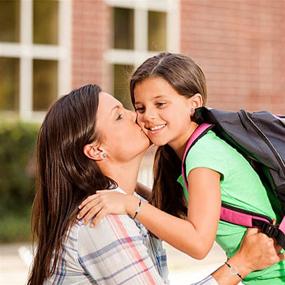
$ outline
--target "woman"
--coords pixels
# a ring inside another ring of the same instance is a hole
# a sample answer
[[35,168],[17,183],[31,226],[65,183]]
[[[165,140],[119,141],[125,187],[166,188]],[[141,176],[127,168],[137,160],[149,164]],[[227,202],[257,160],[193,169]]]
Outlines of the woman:
[[[133,219],[125,215],[119,216],[108,216],[94,229],[76,219],[79,205],[83,199],[101,189],[117,190],[134,196],[140,162],[149,145],[149,141],[137,124],[135,114],[123,108],[121,103],[95,85],[86,85],[59,99],[49,110],[39,132],[37,148],[37,190],[32,213],[33,232],[37,243],[37,248],[33,265],[28,283],[30,285],[53,284],[167,284],[167,270],[164,252],[158,241]],[[272,240],[254,232],[249,235],[241,249],[231,260],[231,264],[241,267],[244,274],[265,267],[279,260],[279,256],[275,251]],[[237,284],[238,278],[223,266],[212,275],[221,284]],[[212,284],[213,280],[210,276],[207,284]]]

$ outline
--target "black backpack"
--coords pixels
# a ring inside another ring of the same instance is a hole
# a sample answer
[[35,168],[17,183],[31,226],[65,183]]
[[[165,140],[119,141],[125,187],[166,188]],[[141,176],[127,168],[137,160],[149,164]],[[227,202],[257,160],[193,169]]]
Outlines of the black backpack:
[[186,147],[182,164],[182,171],[184,180],[187,186],[187,178],[185,175],[185,158],[192,145],[211,128],[219,137],[220,137],[240,152],[250,163],[259,175],[266,189],[272,192],[280,203],[280,207],[276,208],[272,202],[273,210],[279,213],[283,218],[279,225],[273,225],[273,221],[270,218],[260,214],[236,208],[222,203],[221,215],[220,219],[230,223],[242,225],[248,227],[258,227],[264,233],[273,238],[285,249],[285,149],[285,117],[281,116],[277,116],[265,111],[259,112],[249,112],[242,110],[238,112],[228,112],[215,109],[209,109],[205,107],[196,109],[193,120],[197,122],[199,126],[189,140]]

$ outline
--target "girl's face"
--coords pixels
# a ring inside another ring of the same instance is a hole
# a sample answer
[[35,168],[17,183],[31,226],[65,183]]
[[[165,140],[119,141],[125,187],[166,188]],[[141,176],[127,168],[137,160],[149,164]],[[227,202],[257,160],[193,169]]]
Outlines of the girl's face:
[[159,146],[169,144],[173,149],[177,149],[183,146],[189,137],[189,129],[191,121],[190,117],[191,115],[191,109],[193,106],[192,98],[187,98],[181,95],[165,80],[159,77],[152,77],[144,80],[136,85],[134,90],[135,108],[137,115],[137,121],[146,134],[154,144]]
[[124,108],[120,102],[108,93],[101,92],[99,96],[99,104],[97,114],[97,121],[96,125],[100,136],[100,141],[110,160],[111,159],[119,161],[127,161],[141,154],[143,154],[150,144],[150,142],[142,130],[136,123],[136,114]]

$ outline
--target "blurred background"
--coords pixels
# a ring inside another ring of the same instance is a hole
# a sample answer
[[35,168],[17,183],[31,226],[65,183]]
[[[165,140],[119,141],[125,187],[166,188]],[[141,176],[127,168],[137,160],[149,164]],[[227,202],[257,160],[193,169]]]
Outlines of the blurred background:
[[[58,97],[86,83],[97,83],[124,103],[127,107],[131,108],[128,87],[128,80],[133,70],[148,57],[162,51],[180,52],[192,57],[200,66],[206,75],[208,86],[208,106],[229,110],[237,110],[242,108],[252,111],[265,109],[278,114],[285,114],[285,98],[283,91],[285,84],[285,0],[60,0],[0,0],[0,260],[0,284],[25,284],[30,258],[30,213],[34,192],[34,147],[38,128],[50,104]],[[204,261],[196,262],[168,247],[172,284],[189,284],[190,280],[201,277],[224,260],[224,255],[216,245]],[[140,180],[146,184],[151,185],[152,151],[141,168]]]

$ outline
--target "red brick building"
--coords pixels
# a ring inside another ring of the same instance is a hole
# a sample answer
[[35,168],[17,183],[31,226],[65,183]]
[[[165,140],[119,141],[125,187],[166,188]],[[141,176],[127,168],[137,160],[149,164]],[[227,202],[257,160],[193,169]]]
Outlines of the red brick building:
[[57,97],[80,85],[91,82],[97,83],[128,104],[128,79],[133,69],[148,57],[163,50],[183,53],[192,57],[204,70],[208,82],[209,106],[233,110],[243,108],[251,110],[265,109],[278,113],[285,113],[285,97],[282,90],[285,84],[285,1],[281,0],[270,1],[266,0],[87,0],[57,1],[36,1],[13,0],[0,2],[0,87],[0,111],[14,113],[25,119],[41,118],[50,103]]
[[[285,94],[283,90],[285,83],[285,1],[247,0],[182,0],[175,4],[177,26],[173,32],[180,33],[174,38],[179,41],[174,50],[191,56],[203,69],[207,77],[209,98],[208,104],[215,107],[233,110],[243,108],[254,110],[266,109],[279,113],[285,113]],[[108,81],[104,78],[108,75],[104,53],[112,47],[112,6],[108,5],[103,1],[85,1],[73,0],[73,46],[72,85],[77,86],[85,82],[94,80],[108,87]],[[172,37],[169,33],[165,36]],[[89,28],[97,26],[97,29]],[[170,12],[166,10],[166,14]]]

